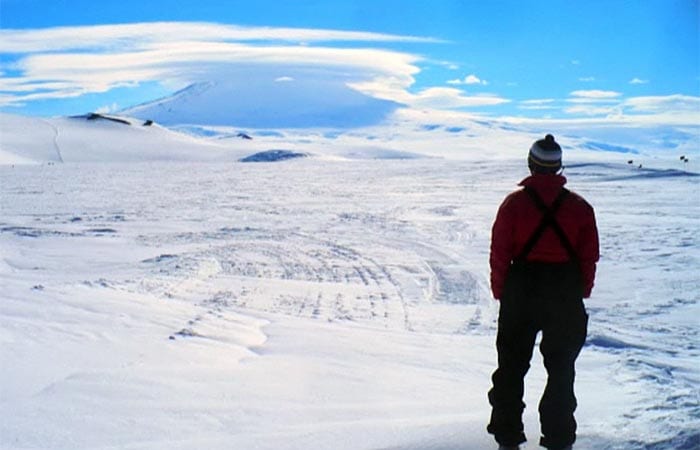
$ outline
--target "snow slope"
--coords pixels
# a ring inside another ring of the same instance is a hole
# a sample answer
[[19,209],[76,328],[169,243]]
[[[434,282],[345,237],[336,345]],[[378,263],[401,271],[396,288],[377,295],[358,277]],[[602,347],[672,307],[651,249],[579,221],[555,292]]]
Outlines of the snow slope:
[[181,160],[194,160],[204,161],[223,160],[233,161],[256,149],[256,144],[248,141],[229,141],[226,146],[216,142],[200,139],[164,128],[156,124],[145,126],[143,121],[131,118],[109,116],[129,123],[127,124],[103,118],[90,120],[87,116],[76,117],[40,118],[26,117],[0,113],[0,164],[10,164],[46,162],[135,162],[162,160],[174,161]]
[[[487,263],[490,228],[498,204],[526,172],[522,159],[496,158],[357,161],[304,158],[277,164],[151,162],[147,164],[73,164],[0,166],[0,283],[4,288],[0,307],[0,446],[4,449],[216,449],[479,450],[496,447],[484,430],[489,414],[486,396],[496,359],[494,347],[497,305],[489,296]],[[696,449],[700,443],[699,351],[700,267],[700,204],[689,199],[700,179],[687,171],[640,169],[626,164],[568,160],[570,188],[585,195],[595,206],[601,231],[602,258],[594,295],[588,302],[591,335],[578,363],[579,449],[614,450]],[[537,448],[536,403],[545,378],[537,352],[528,379],[526,419],[527,450]]]

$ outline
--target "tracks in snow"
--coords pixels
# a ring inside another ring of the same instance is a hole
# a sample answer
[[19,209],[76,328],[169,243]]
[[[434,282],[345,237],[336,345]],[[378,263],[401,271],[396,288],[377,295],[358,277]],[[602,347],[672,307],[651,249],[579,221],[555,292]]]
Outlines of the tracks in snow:
[[475,276],[442,253],[424,244],[418,245],[364,236],[358,246],[326,237],[297,232],[278,233],[247,228],[243,229],[223,229],[213,233],[177,235],[166,238],[161,244],[195,244],[191,251],[145,261],[151,268],[151,275],[141,282],[142,287],[165,296],[196,301],[211,314],[228,309],[256,311],[335,322],[349,322],[388,329],[454,333],[472,332],[490,325],[482,323],[481,304],[487,298],[480,289]]
[[62,163],[64,162],[58,141],[59,135],[60,137],[60,132],[58,128],[52,123],[44,119],[39,119],[48,125],[52,129],[54,134],[53,141],[53,145],[57,156],[58,162]]

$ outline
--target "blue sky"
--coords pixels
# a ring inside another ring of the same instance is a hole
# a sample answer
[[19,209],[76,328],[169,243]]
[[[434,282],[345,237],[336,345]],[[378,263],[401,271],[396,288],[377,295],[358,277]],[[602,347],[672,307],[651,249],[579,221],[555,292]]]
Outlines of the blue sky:
[[699,0],[473,1],[442,0],[266,1],[166,1],[0,0],[0,110],[19,114],[42,115],[72,114],[101,109],[119,109],[169,94],[193,82],[240,73],[253,65],[258,73],[263,65],[276,80],[302,67],[313,68],[313,77],[347,75],[347,83],[369,96],[395,101],[413,108],[456,111],[496,116],[573,119],[647,115],[697,118],[700,113],[700,4]]

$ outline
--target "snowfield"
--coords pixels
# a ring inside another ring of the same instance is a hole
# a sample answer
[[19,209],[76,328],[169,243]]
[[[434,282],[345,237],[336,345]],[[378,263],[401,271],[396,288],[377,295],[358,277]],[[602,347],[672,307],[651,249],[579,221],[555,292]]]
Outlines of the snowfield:
[[[289,136],[256,136],[253,142],[220,138],[204,140],[163,129],[103,122],[89,125],[102,144],[81,144],[86,129],[78,119],[47,119],[40,129],[33,120],[3,115],[0,175],[0,410],[0,447],[4,449],[216,449],[479,450],[497,447],[485,430],[490,411],[486,395],[496,362],[495,338],[498,304],[490,298],[488,258],[491,225],[500,202],[526,174],[524,156],[534,133],[512,132],[476,122],[459,131],[442,129],[437,145],[459,142],[478,149],[501,137],[509,152],[451,160],[431,149],[423,128],[397,145],[380,137],[372,144],[353,134],[278,143]],[[693,194],[700,185],[694,166],[680,165],[674,152],[658,156],[585,150],[586,139],[571,137],[572,151],[565,150],[569,187],[587,197],[596,209],[603,253],[592,298],[585,302],[591,317],[588,342],[577,363],[579,450],[696,449],[700,446],[700,331],[700,206]],[[537,403],[546,377],[536,351],[526,389],[526,450],[538,449]],[[246,164],[237,159],[273,148],[287,148],[315,155],[281,162]],[[633,157],[658,162],[641,168],[626,161]],[[212,160],[194,162],[205,147]],[[21,133],[22,127],[37,131],[33,138]],[[112,139],[105,138],[95,127],[106,128]],[[140,154],[129,143],[141,143]]]

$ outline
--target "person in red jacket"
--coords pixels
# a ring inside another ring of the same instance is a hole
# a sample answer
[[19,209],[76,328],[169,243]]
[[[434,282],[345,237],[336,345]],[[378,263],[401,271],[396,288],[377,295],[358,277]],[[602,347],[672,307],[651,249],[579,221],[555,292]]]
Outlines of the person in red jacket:
[[548,377],[539,406],[541,433],[540,445],[552,450],[570,449],[576,438],[576,424],[574,413],[577,405],[574,393],[575,361],[586,340],[588,317],[582,299],[591,296],[599,253],[598,232],[593,208],[580,196],[564,188],[567,179],[561,175],[562,149],[551,134],[533,144],[529,151],[528,162],[531,174],[520,183],[521,189],[509,194],[500,206],[493,226],[490,258],[492,294],[500,303],[497,340],[498,366],[492,377],[493,384],[488,396],[493,411],[487,428],[503,449],[518,449],[519,444],[526,441],[522,419],[523,410],[524,378],[529,368],[537,333],[543,332],[540,347]]

